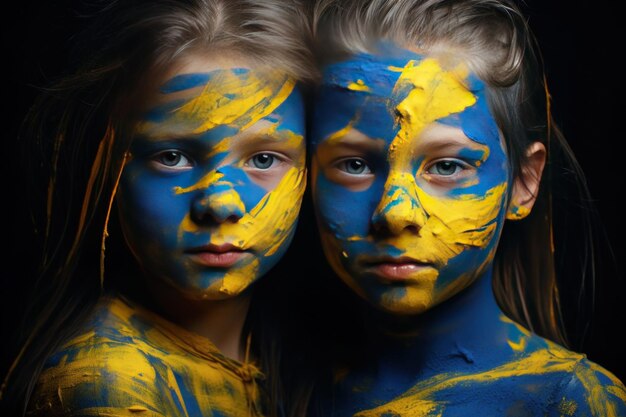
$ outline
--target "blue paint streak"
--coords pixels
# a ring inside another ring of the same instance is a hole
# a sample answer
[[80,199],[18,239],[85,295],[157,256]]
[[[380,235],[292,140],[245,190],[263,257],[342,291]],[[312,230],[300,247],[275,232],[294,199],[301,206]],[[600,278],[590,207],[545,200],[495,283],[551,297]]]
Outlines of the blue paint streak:
[[157,123],[164,122],[174,112],[185,104],[186,104],[187,100],[181,99],[173,100],[164,104],[151,108],[143,117],[143,121]]
[[209,73],[195,73],[178,75],[172,78],[160,88],[160,91],[165,94],[174,93],[206,85],[215,73],[222,70],[217,70]]

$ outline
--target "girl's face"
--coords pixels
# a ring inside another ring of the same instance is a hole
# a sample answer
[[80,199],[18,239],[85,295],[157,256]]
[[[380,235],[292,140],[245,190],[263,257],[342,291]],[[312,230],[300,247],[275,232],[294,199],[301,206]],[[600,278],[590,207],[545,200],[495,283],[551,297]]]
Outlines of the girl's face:
[[462,63],[417,54],[386,45],[386,50],[378,55],[361,54],[327,67],[316,103],[312,131],[312,166],[313,194],[325,252],[333,268],[354,291],[377,307],[396,314],[414,314],[423,312],[466,287],[485,270],[493,258],[506,211],[510,175],[505,151],[498,128],[487,104],[485,85]]
[[121,178],[118,197],[118,206],[126,240],[148,277],[157,278],[193,299],[221,299],[237,295],[270,269],[284,253],[292,237],[306,181],[303,100],[293,80],[279,71],[249,67],[236,60],[210,61],[194,59],[186,61],[168,76],[146,105],[147,111],[137,128],[130,155]]

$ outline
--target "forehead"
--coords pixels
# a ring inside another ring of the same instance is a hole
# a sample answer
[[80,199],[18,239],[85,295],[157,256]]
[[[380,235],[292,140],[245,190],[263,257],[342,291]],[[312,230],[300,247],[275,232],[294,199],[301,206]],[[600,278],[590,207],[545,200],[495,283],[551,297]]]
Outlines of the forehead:
[[384,139],[389,142],[395,138],[402,125],[411,125],[414,134],[433,121],[460,128],[473,140],[480,142],[486,137],[499,138],[498,130],[487,104],[485,84],[473,74],[462,61],[447,56],[443,58],[425,55],[387,45],[377,54],[362,53],[353,55],[350,59],[327,66],[324,71],[315,109],[315,125],[312,132],[314,145],[346,127],[358,130],[370,137]]
[[203,65],[202,61],[180,66],[175,70],[170,71],[147,103],[142,122],[138,129],[139,133],[154,139],[164,137],[196,135],[211,131],[218,127],[227,128],[231,134],[248,129],[261,119],[265,119],[268,123],[284,125],[300,119],[303,104],[294,80],[285,73],[275,69],[265,68],[252,68],[239,61],[222,61]]

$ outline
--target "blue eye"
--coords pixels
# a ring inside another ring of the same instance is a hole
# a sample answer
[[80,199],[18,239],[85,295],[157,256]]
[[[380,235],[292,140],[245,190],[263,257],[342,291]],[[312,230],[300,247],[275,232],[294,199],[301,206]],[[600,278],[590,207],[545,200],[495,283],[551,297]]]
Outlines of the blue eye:
[[278,159],[275,155],[268,153],[260,153],[255,155],[248,160],[245,165],[252,166],[257,169],[266,170],[274,166]]
[[343,171],[349,174],[354,175],[364,175],[372,173],[371,169],[369,167],[366,162],[362,159],[356,158],[349,158],[351,159],[346,159],[338,163],[338,168]]
[[191,168],[192,164],[190,160],[182,153],[178,151],[172,150],[167,150],[169,151],[164,151],[157,154],[152,157],[152,163],[156,168],[169,171],[174,170],[186,170]]
[[465,168],[463,165],[458,162],[450,160],[443,160],[435,163],[430,167],[427,170],[428,173],[442,176],[451,176],[457,174]]

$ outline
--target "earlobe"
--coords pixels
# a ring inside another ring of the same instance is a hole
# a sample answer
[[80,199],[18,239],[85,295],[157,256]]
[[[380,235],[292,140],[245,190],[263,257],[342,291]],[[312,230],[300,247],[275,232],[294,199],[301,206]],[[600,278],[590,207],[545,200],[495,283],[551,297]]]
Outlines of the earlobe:
[[537,198],[543,170],[545,166],[547,153],[544,145],[539,142],[534,142],[527,148],[526,155],[526,160],[521,170],[520,176],[514,180],[513,190],[506,216],[507,220],[519,220],[525,218],[530,212]]

